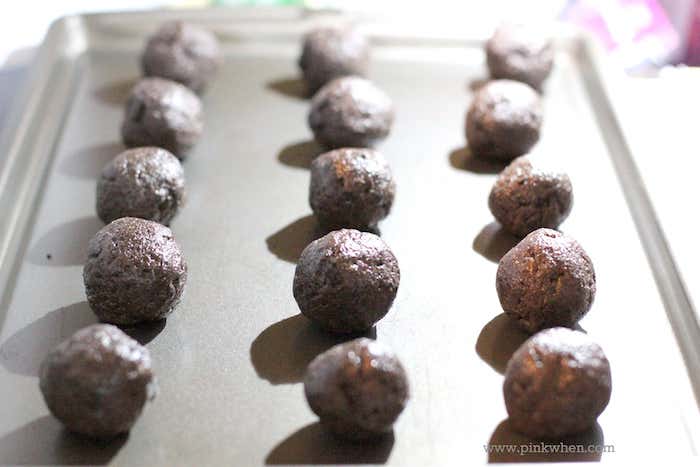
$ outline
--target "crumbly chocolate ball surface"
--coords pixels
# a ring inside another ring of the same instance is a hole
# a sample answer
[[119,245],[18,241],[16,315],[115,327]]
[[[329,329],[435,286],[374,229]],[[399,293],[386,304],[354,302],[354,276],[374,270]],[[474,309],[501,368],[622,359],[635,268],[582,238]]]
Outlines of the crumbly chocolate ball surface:
[[336,78],[347,76],[365,76],[368,70],[370,51],[367,39],[355,29],[344,27],[322,27],[312,31],[304,37],[302,52],[298,62],[311,95],[324,85]]
[[533,166],[528,157],[522,156],[513,161],[510,165],[503,170],[491,190],[488,202],[489,208],[496,219],[506,230],[515,235],[522,237],[539,228],[556,228],[564,221],[570,212],[573,202],[572,186],[569,178],[566,174],[545,170],[541,170]]
[[146,402],[155,396],[156,386],[148,350],[116,327],[111,325],[97,324],[82,329],[51,351],[43,362],[40,371],[40,388],[50,412],[71,431],[96,439],[109,439],[129,431],[139,416]]
[[521,25],[503,25],[497,29],[491,38],[487,41],[485,49],[488,68],[493,79],[508,79],[523,82],[538,90],[542,90],[542,86],[552,70],[554,54],[552,43],[550,39],[540,31],[534,28]]
[[547,328],[559,326],[572,327],[588,312],[594,300],[596,289],[595,273],[591,259],[575,240],[559,232],[545,228],[534,231],[503,256],[498,267],[496,283],[498,295],[503,310],[525,330],[531,333]]
[[554,328],[540,332],[526,341],[514,354],[507,365],[503,389],[505,402],[511,426],[516,430],[530,437],[555,439],[582,432],[592,427],[609,402],[611,391],[611,375],[609,363],[601,347],[584,333],[564,328]]
[[155,221],[168,226],[185,201],[185,184],[184,171],[178,159],[168,151],[154,147],[142,147],[128,150],[121,153],[105,166],[97,185],[97,214],[106,223],[122,217],[136,217]]
[[393,424],[406,406],[409,398],[409,386],[404,368],[393,352],[384,344],[365,338],[361,338],[335,346],[317,357],[309,364],[304,381],[305,395],[311,408],[319,417],[322,425],[338,436],[352,440],[361,440],[380,436],[391,431]]
[[368,330],[387,313],[396,295],[399,286],[400,274],[398,263],[394,255],[382,239],[373,234],[350,229],[342,229],[328,234],[310,243],[303,251],[296,268],[293,285],[293,294],[302,313],[328,331],[341,334],[358,333]]
[[325,153],[317,157],[311,164],[310,205],[320,224],[328,229],[349,228],[364,230],[375,228],[378,222],[388,215],[393,203],[395,192],[395,183],[388,162],[379,152],[369,149],[344,148]]
[[156,222],[136,218],[127,217],[116,220],[101,229],[90,241],[88,247],[88,258],[83,271],[83,276],[88,303],[101,321],[123,325],[159,320],[170,314],[179,302],[187,279],[187,267],[180,248],[174,239],[170,229]]
[[172,21],[163,24],[147,41],[141,60],[142,69],[145,76],[166,78],[180,83],[197,92],[202,92],[208,83],[216,73],[221,63],[221,56],[219,44],[215,36],[209,31],[181,21]]
[[145,78],[134,86],[127,101],[125,115],[121,130],[123,142],[127,147],[156,146],[167,150],[183,160],[201,136],[203,129],[202,105],[200,99],[188,88],[176,82],[159,78]]
[[528,152],[539,139],[543,115],[540,97],[530,86],[518,82],[507,80],[497,80],[488,83],[477,91],[467,113],[466,122],[466,135],[470,150],[478,157],[503,161],[509,161]]
[[388,96],[368,80],[357,77],[342,77],[329,82],[316,93],[312,99],[308,122],[316,140],[322,145],[330,149],[345,147],[371,147],[388,135],[394,119],[393,104]]

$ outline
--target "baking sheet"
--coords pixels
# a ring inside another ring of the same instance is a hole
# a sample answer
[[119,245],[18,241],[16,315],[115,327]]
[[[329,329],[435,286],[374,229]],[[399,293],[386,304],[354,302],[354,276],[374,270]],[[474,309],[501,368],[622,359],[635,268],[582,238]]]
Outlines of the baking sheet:
[[[398,465],[475,464],[500,460],[539,460],[543,457],[487,452],[487,444],[530,444],[509,430],[501,394],[502,372],[510,353],[525,337],[502,316],[494,285],[497,259],[515,242],[495,226],[487,207],[487,195],[500,167],[473,160],[464,146],[463,119],[473,90],[486,76],[479,40],[442,41],[376,36],[370,77],[394,99],[398,113],[391,135],[380,148],[392,164],[398,188],[394,211],[380,226],[382,236],[397,255],[403,277],[393,309],[376,327],[376,337],[395,348],[411,379],[412,399],[390,438],[371,446],[345,445],[325,436],[306,404],[300,382],[306,363],[338,340],[320,333],[299,315],[291,291],[295,260],[303,247],[317,234],[307,201],[309,160],[318,151],[306,126],[307,101],[300,97],[296,66],[299,31],[316,21],[295,10],[275,11],[272,22],[229,11],[177,13],[218,31],[224,43],[226,64],[204,98],[206,131],[186,165],[189,202],[172,227],[189,263],[189,278],[183,302],[167,322],[136,331],[151,351],[161,390],[127,437],[105,445],[92,444],[65,432],[48,413],[38,389],[37,368],[46,351],[79,328],[95,321],[85,301],[81,273],[87,241],[101,226],[94,213],[95,178],[103,165],[121,150],[118,133],[125,96],[139,74],[137,59],[145,35],[173,12],[77,17],[55,24],[39,59],[27,105],[16,116],[14,130],[5,136],[9,158],[0,169],[0,211],[6,221],[0,228],[0,282],[4,287],[0,320],[0,464],[220,465],[386,463]],[[613,447],[601,459],[614,461],[641,456],[685,457],[697,453],[698,412],[684,362],[658,290],[615,169],[624,166],[624,139],[611,122],[599,120],[613,111],[602,93],[592,53],[583,39],[562,39],[547,89],[543,136],[532,157],[561,164],[572,178],[576,204],[562,230],[578,239],[594,261],[599,289],[593,308],[580,325],[604,347],[612,365],[614,394],[595,428],[566,443]],[[601,455],[588,453],[556,458],[598,460]]]

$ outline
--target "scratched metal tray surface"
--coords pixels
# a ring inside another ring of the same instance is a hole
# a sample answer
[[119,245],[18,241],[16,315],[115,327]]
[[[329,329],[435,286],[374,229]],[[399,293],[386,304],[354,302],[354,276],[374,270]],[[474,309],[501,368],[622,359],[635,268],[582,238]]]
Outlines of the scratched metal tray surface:
[[[501,460],[621,460],[637,456],[690,457],[698,450],[699,417],[693,389],[698,373],[698,325],[636,170],[610,99],[612,84],[603,73],[596,50],[583,38],[565,34],[557,41],[556,68],[546,87],[544,130],[532,158],[561,164],[574,180],[575,206],[562,230],[579,240],[595,262],[599,290],[594,306],[580,324],[607,352],[613,371],[613,396],[593,430],[563,442],[609,452],[527,456],[487,450],[489,445],[531,445],[509,429],[501,391],[504,366],[512,351],[526,338],[502,315],[494,285],[497,259],[515,242],[494,224],[485,202],[499,167],[474,160],[465,147],[463,124],[467,104],[485,75],[480,39],[418,38],[389,32],[379,24],[360,20],[374,39],[370,77],[394,99],[398,113],[391,135],[380,148],[392,164],[398,188],[394,211],[381,225],[381,234],[399,259],[403,279],[394,306],[372,333],[395,349],[408,371],[413,396],[390,437],[375,445],[347,445],[325,436],[305,402],[300,379],[309,360],[339,340],[324,335],[300,316],[290,290],[296,261],[302,248],[318,234],[307,201],[309,161],[318,151],[305,124],[308,102],[301,96],[295,61],[301,32],[319,22],[339,19],[292,9],[136,13],[80,16],[57,21],[47,36],[25,91],[1,140],[0,190],[0,464],[236,465],[277,464],[322,464],[470,465]],[[81,275],[87,241],[101,227],[94,210],[95,180],[102,166],[121,150],[118,132],[126,94],[139,75],[137,59],[144,39],[161,21],[178,16],[213,29],[223,41],[226,63],[204,98],[206,131],[186,165],[189,202],[172,226],[189,262],[189,279],[183,302],[167,322],[130,331],[150,348],[161,389],[128,436],[106,444],[91,443],[67,433],[47,412],[37,385],[37,368],[47,351],[76,330],[95,321],[85,301]]]

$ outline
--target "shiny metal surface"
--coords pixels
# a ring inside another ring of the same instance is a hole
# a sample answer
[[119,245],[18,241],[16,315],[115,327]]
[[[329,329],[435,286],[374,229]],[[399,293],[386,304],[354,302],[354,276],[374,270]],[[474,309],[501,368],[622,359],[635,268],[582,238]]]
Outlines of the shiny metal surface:
[[[485,75],[481,42],[388,37],[376,23],[370,76],[394,101],[398,112],[392,133],[380,147],[392,166],[398,187],[394,210],[379,228],[399,260],[402,278],[395,305],[375,330],[376,338],[392,346],[406,367],[413,395],[391,438],[371,447],[340,444],[324,435],[306,404],[300,382],[305,366],[315,355],[339,341],[310,327],[298,311],[291,292],[294,263],[302,248],[317,234],[308,203],[309,161],[318,150],[305,123],[308,101],[300,98],[297,74],[298,34],[316,20],[289,9],[256,19],[247,10],[179,13],[214,29],[223,40],[226,59],[222,71],[205,96],[205,134],[185,165],[190,200],[172,227],[189,263],[189,279],[182,303],[165,324],[135,331],[150,350],[161,391],[127,437],[106,445],[94,445],[64,432],[41,400],[36,374],[40,361],[51,347],[80,327],[96,321],[85,302],[81,274],[87,241],[101,227],[94,210],[96,177],[103,165],[120,151],[119,132],[125,96],[139,74],[137,57],[145,36],[173,11],[70,18],[54,25],[32,77],[27,103],[17,111],[2,144],[8,155],[0,169],[0,282],[3,291],[0,317],[0,464],[253,465],[264,463],[388,463],[398,465],[478,464],[506,456],[486,452],[484,445],[530,442],[509,430],[502,395],[503,369],[510,354],[525,337],[502,316],[494,285],[497,259],[515,242],[493,224],[486,202],[499,167],[475,161],[464,147],[464,117],[471,95]],[[561,165],[571,177],[575,199],[572,213],[561,229],[581,243],[593,260],[599,280],[596,301],[580,325],[604,348],[612,366],[612,400],[594,430],[566,442],[588,445],[612,444],[616,452],[603,454],[601,459],[615,461],[652,454],[685,457],[698,451],[699,416],[685,364],[697,378],[696,323],[639,181],[607,95],[608,83],[600,74],[596,55],[583,39],[565,38],[558,43],[555,70],[546,89],[544,131],[532,158]]]

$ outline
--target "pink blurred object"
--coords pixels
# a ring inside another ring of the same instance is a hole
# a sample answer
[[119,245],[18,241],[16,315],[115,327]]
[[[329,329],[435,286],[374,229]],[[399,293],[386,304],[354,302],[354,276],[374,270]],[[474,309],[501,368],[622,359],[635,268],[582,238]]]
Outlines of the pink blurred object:
[[581,0],[570,3],[563,13],[563,19],[592,33],[599,38],[612,55],[618,57],[626,68],[631,69],[652,65],[659,66],[672,61],[678,53],[680,43],[679,35],[662,7],[657,0]]
[[683,60],[685,64],[693,66],[700,66],[700,1],[695,1],[691,15],[690,24],[688,30],[685,54]]

